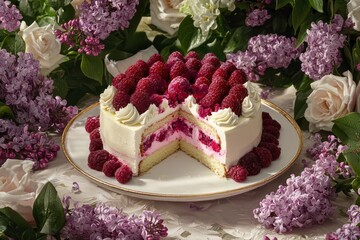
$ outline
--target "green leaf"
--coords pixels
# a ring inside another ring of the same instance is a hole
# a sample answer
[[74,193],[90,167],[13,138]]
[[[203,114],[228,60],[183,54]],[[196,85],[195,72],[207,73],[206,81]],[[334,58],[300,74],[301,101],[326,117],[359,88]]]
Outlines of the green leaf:
[[59,96],[64,99],[65,99],[69,90],[69,87],[65,79],[63,78],[64,74],[62,70],[60,69],[61,70],[56,70],[51,73],[50,76],[53,80],[54,89],[53,92],[53,96]]
[[127,32],[130,34],[134,33],[136,30],[141,20],[147,9],[149,2],[148,0],[141,0],[138,5],[136,11],[135,15],[131,19],[129,27],[127,28]]
[[229,53],[237,51],[242,51],[246,50],[248,43],[249,38],[250,40],[251,34],[250,36],[251,30],[251,29],[245,26],[241,26],[234,31],[226,45],[224,49],[225,54],[226,53]]
[[360,176],[357,176],[352,182],[351,184],[354,191],[357,192],[360,186]]
[[178,32],[178,35],[181,46],[184,52],[188,52],[191,50],[196,48],[205,43],[208,39],[210,35],[210,32],[208,35],[204,36],[200,28],[196,28],[193,24],[193,20],[192,20],[191,16],[188,16],[184,18],[180,24]]
[[37,228],[40,233],[51,235],[56,235],[61,230],[65,223],[65,219],[64,210],[61,201],[58,196],[57,192],[53,185],[48,181],[44,186],[39,194],[35,200],[33,207],[33,215],[35,220],[37,224]]
[[323,0],[309,0],[310,4],[312,7],[314,9],[319,12],[323,13]]
[[272,23],[272,27],[274,32],[277,33],[284,33],[287,29],[288,25],[287,18],[281,11],[279,11],[271,18],[273,18]]
[[61,8],[57,11],[57,14],[59,18],[59,23],[61,24],[67,22],[72,19],[74,18],[75,14],[75,10],[71,4],[69,4]]
[[12,53],[15,55],[20,52],[25,52],[25,43],[21,37],[17,35],[8,35],[4,40],[1,47],[2,48],[6,49],[7,51]]
[[147,37],[146,33],[144,32],[135,32],[127,37],[125,44],[124,44],[121,46],[119,46],[118,50],[121,50],[132,53],[135,53],[142,49],[148,48],[152,43],[151,42]]
[[296,97],[294,107],[294,118],[295,120],[299,119],[303,117],[306,109],[307,109],[307,105],[306,101],[312,90],[310,89],[311,90],[303,91],[299,91],[296,93]]
[[113,51],[112,50],[109,54],[108,58],[112,60],[117,61],[125,59],[130,57],[134,55],[134,54],[128,52],[117,50]]
[[11,119],[15,119],[14,113],[13,112],[10,107],[1,102],[0,103],[0,119],[6,119],[4,118]]
[[2,219],[2,223],[3,229],[6,228],[5,232],[4,230],[3,232],[7,235],[11,237],[17,238],[21,238],[22,234],[26,231],[32,231],[32,226],[18,213],[11,208],[9,207],[3,207],[5,208],[0,208],[0,219]]
[[308,1],[309,0],[296,0],[293,8],[292,15],[292,24],[295,32],[296,32],[300,25],[305,21],[307,16],[311,9],[311,7]]
[[46,0],[45,4],[46,3],[49,6],[56,10],[58,10],[63,7],[65,6],[65,4],[64,0]]
[[276,0],[276,6],[275,10],[277,10],[285,6],[289,3],[290,3],[290,0]]
[[44,4],[45,0],[20,0],[19,3],[19,9],[22,15],[24,16],[24,15],[29,17],[36,18],[39,14],[40,16],[44,8]]
[[93,79],[97,81],[101,84],[102,82],[103,73],[104,69],[102,58],[99,56],[91,56],[84,54],[82,55],[81,68],[81,69],[85,76],[91,79]]

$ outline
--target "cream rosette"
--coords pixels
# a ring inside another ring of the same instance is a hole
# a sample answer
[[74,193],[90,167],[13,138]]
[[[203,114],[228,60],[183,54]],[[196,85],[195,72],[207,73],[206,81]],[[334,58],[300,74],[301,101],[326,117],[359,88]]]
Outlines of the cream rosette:
[[343,73],[343,77],[330,74],[331,75],[326,75],[319,80],[314,82],[311,84],[312,92],[308,97],[307,102],[308,106],[305,112],[304,116],[310,122],[309,129],[312,133],[321,130],[331,131],[333,125],[332,121],[345,115],[353,111],[355,103],[355,99],[356,85],[353,79],[351,72],[347,71]]

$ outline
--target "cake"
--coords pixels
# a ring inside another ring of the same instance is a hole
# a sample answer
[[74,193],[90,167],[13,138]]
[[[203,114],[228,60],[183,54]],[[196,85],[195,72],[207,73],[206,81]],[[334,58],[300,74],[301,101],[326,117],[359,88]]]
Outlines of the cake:
[[[278,157],[280,150],[277,139],[279,135],[280,125],[267,114],[261,112],[261,103],[258,87],[251,82],[247,82],[245,74],[229,62],[222,62],[212,53],[207,54],[201,60],[195,52],[191,52],[184,56],[178,52],[173,52],[165,62],[159,54],[155,54],[146,61],[140,60],[126,70],[115,77],[112,83],[100,96],[100,115],[87,122],[88,131],[92,140],[90,144],[89,167],[104,171],[105,175],[115,175],[120,182],[125,182],[124,178],[129,179],[133,176],[139,176],[147,171],[177,151],[183,151],[206,166],[216,174],[222,177],[231,177],[237,181],[243,181],[247,175],[254,175],[258,173],[261,167],[265,167]],[[109,163],[105,164],[110,159],[112,163],[116,163],[116,167]],[[126,166],[126,170],[121,170],[121,166]],[[125,171],[127,177],[123,177]]]

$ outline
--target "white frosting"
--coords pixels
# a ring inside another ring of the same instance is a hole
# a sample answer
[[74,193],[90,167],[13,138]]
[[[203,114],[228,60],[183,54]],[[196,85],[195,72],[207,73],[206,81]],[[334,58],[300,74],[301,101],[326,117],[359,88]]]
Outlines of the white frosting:
[[126,107],[122,108],[119,109],[115,114],[115,119],[121,123],[132,126],[132,125],[136,125],[139,124],[139,114],[136,108],[133,104],[129,103]]
[[258,108],[256,105],[257,104],[254,104],[249,96],[248,96],[243,100],[242,107],[242,116],[245,117],[249,118],[255,116],[253,115],[257,112]]
[[229,108],[224,108],[226,109],[221,109],[216,112],[212,112],[211,117],[210,115],[209,120],[220,126],[229,127],[234,126],[238,123],[239,119],[239,117]]
[[113,108],[112,101],[115,94],[115,88],[112,86],[108,86],[102,94],[100,94],[100,106],[105,109],[113,111]]

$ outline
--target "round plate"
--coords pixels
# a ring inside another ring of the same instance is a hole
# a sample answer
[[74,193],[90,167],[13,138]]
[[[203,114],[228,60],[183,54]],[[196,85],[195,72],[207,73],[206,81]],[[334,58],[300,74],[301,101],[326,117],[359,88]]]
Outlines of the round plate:
[[84,127],[88,116],[99,115],[99,104],[97,103],[92,105],[81,112],[69,122],[62,136],[62,144],[63,150],[68,161],[81,173],[100,186],[116,192],[144,199],[168,201],[199,201],[223,198],[246,192],[259,187],[273,180],[287,170],[295,161],[300,153],[302,146],[302,136],[301,131],[295,121],[284,111],[270,102],[262,100],[262,110],[267,112],[282,125],[279,141],[282,152],[280,158],[275,161],[267,168],[262,168],[261,172],[254,176],[249,176],[244,182],[238,183],[230,179],[219,177],[199,162],[181,151],[176,152],[144,174],[138,177],[134,177],[126,184],[121,184],[114,178],[106,177],[102,172],[91,169],[87,166],[87,160],[89,152],[89,136]]

